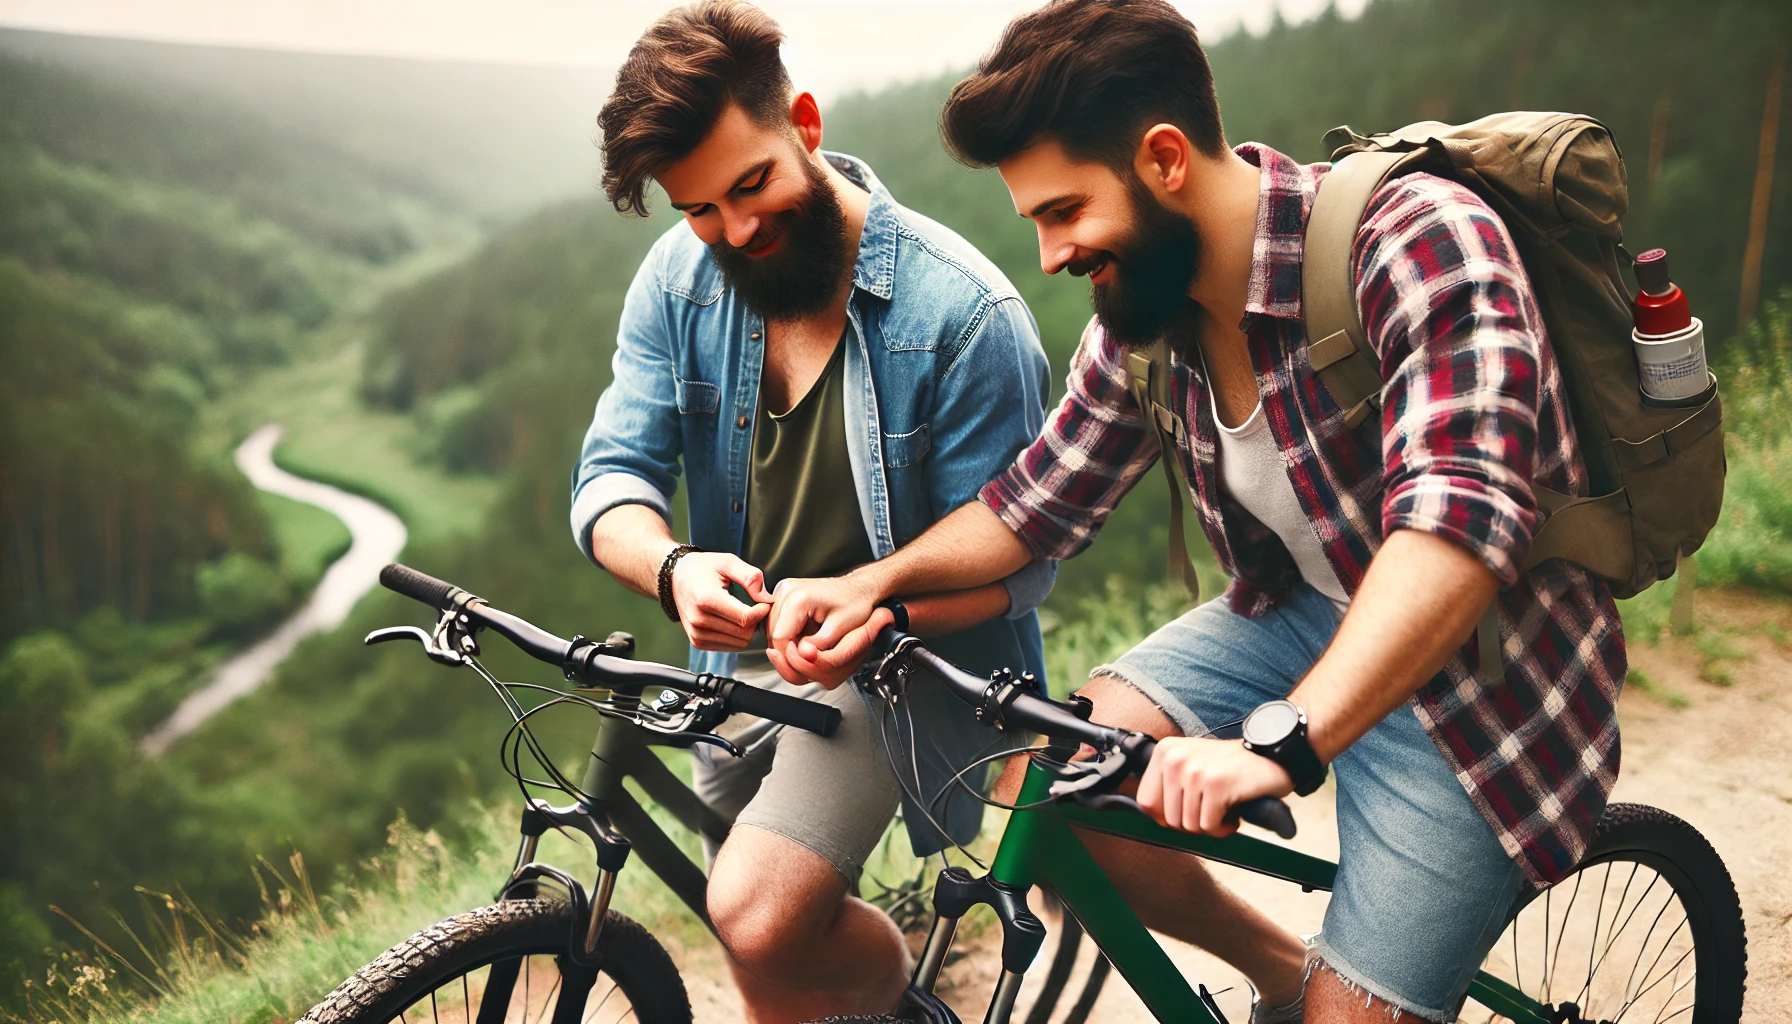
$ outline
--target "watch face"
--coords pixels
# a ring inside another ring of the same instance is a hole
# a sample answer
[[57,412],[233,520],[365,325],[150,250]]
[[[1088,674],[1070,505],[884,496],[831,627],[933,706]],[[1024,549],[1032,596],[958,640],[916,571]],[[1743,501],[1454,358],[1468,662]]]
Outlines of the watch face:
[[1258,707],[1246,718],[1242,726],[1242,737],[1254,746],[1272,747],[1288,737],[1299,724],[1300,713],[1298,707],[1287,701],[1274,701]]

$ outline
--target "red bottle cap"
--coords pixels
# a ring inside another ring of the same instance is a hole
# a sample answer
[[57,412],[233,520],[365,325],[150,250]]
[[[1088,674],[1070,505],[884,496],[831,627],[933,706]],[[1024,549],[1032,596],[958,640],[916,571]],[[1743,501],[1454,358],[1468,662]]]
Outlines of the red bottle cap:
[[1667,250],[1658,248],[1646,251],[1637,257],[1633,267],[1640,289],[1633,305],[1634,327],[1639,334],[1654,336],[1671,335],[1691,327],[1692,320],[1686,296],[1669,278]]

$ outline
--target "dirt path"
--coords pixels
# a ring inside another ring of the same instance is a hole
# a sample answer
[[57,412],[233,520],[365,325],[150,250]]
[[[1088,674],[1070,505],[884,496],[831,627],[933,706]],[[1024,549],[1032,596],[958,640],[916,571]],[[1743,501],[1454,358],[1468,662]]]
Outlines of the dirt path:
[[[1653,695],[1628,686],[1619,706],[1623,733],[1623,767],[1615,799],[1659,806],[1692,823],[1712,842],[1729,867],[1741,896],[1749,937],[1749,986],[1743,1021],[1755,1024],[1792,1020],[1792,752],[1792,606],[1737,594],[1701,594],[1699,638],[1632,644],[1632,664],[1653,683]],[[1329,896],[1219,866],[1214,870],[1238,892],[1291,928],[1306,934],[1319,929]],[[970,954],[948,969],[942,993],[968,1022],[980,1021],[995,979],[996,935],[991,927],[961,946]],[[681,956],[699,1024],[739,1024],[740,1008],[715,947],[684,950]],[[1217,990],[1221,1010],[1235,1023],[1247,1019],[1247,996],[1239,974],[1193,947],[1166,940],[1165,947],[1183,972]],[[1335,817],[1328,790],[1294,804],[1302,832],[1291,845],[1319,856],[1336,857]],[[1153,1019],[1123,982],[1111,978],[1089,1019],[1098,1024],[1143,1024]],[[1031,973],[1019,1005],[1028,1006],[1044,969]],[[1676,706],[1661,694],[1678,694],[1685,706]],[[1730,680],[1727,686],[1700,676]]]

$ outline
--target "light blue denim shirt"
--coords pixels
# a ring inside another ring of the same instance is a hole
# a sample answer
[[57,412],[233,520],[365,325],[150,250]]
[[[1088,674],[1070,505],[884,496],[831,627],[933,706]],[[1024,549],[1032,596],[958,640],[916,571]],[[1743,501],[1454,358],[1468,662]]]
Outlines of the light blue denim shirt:
[[[870,193],[847,309],[845,423],[856,502],[875,556],[882,559],[966,502],[1038,435],[1043,425],[1048,367],[1031,314],[1001,271],[952,231],[896,203],[865,163],[851,157],[828,153],[827,160]],[[741,552],[765,325],[732,293],[704,243],[682,222],[661,236],[636,274],[622,312],[612,383],[601,396],[572,481],[571,528],[577,545],[591,559],[590,530],[600,515],[622,504],[646,504],[669,521],[680,468],[690,477],[687,499],[691,543],[712,551]],[[904,775],[906,818],[918,853],[934,852],[944,845],[914,798],[930,803],[956,771],[1004,742],[940,687],[919,679],[911,696],[912,720],[885,722],[892,740],[900,733],[917,753],[920,793],[912,769]],[[977,673],[1007,666],[1045,676],[1036,608],[1052,587],[1056,563],[1034,562],[1005,580],[1011,603],[1007,616],[929,643],[931,649]],[[954,839],[967,842],[977,831],[982,806],[961,789],[928,809]],[[734,669],[735,655],[692,650],[690,669],[727,675]]]

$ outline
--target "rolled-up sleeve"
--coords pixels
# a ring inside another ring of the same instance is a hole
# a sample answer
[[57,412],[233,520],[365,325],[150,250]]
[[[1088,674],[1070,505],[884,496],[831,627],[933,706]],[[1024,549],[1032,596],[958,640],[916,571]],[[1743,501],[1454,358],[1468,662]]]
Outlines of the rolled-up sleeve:
[[1483,202],[1461,187],[1435,179],[1416,177],[1370,207],[1358,242],[1358,299],[1368,337],[1382,358],[1384,489],[1381,517],[1383,537],[1405,528],[1442,536],[1475,554],[1504,584],[1517,580],[1541,517],[1532,490],[1546,336],[1523,267],[1504,225]]
[[627,294],[621,315],[611,383],[600,396],[573,475],[570,523],[576,546],[596,564],[591,548],[591,528],[603,514],[626,503],[649,506],[671,523],[671,498],[676,489],[681,443],[674,374],[659,285],[660,247],[656,247],[637,272]]
[[1067,392],[1039,435],[1009,467],[982,489],[978,496],[1038,557],[1059,561],[1075,556],[1093,542],[1108,516],[1159,455],[1157,442],[1135,403],[1121,353],[1092,319],[1083,332],[1067,378]]

